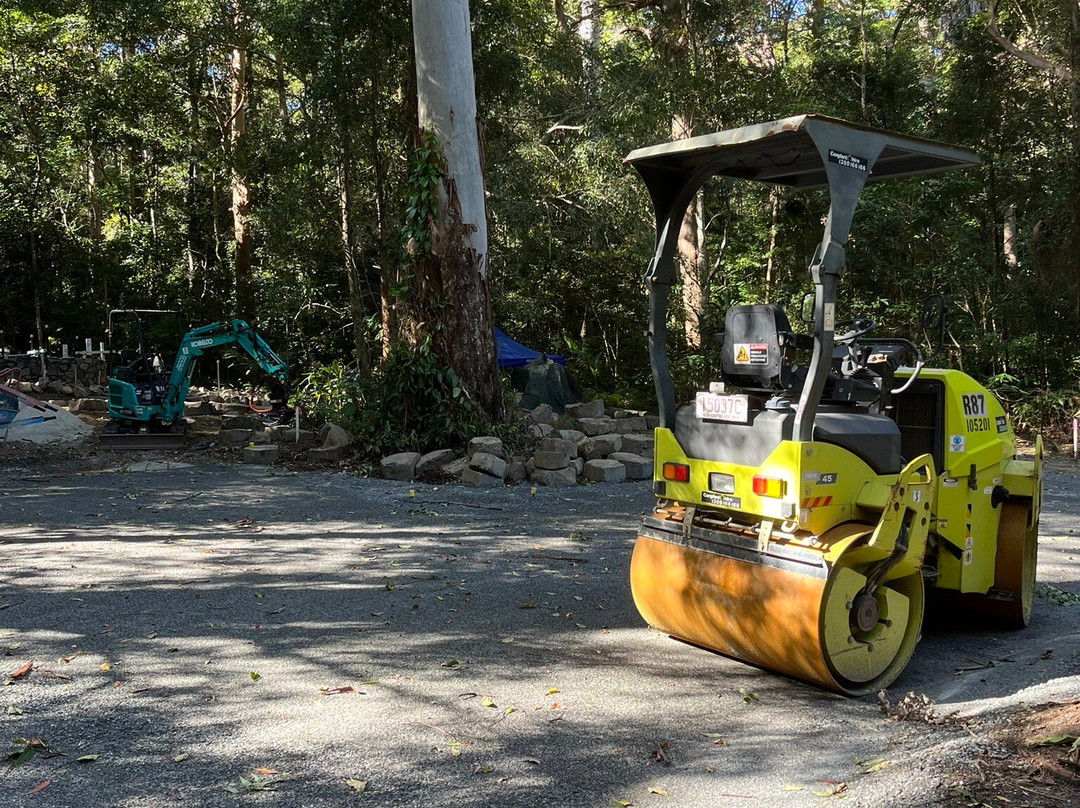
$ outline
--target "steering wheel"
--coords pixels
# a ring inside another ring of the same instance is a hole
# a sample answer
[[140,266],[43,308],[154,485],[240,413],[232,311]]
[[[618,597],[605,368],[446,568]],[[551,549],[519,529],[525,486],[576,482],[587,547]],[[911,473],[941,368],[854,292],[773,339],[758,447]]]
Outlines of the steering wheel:
[[876,321],[866,318],[857,317],[849,320],[842,321],[836,324],[834,332],[844,329],[849,329],[845,333],[834,337],[834,344],[847,344],[867,335],[876,329],[877,325]]

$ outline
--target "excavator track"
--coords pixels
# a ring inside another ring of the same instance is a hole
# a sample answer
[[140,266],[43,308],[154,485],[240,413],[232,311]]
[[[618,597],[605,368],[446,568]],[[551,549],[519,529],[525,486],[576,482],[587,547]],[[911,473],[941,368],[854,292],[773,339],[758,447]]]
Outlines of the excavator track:
[[631,586],[637,608],[650,625],[690,643],[849,695],[872,693],[890,684],[907,663],[919,638],[924,608],[923,580],[919,571],[887,577],[867,596],[868,576],[877,559],[864,544],[874,526],[857,523],[842,524],[806,546],[778,543],[761,550],[755,538],[693,525],[688,529],[671,518],[674,514],[660,511],[646,519],[637,540],[631,563]]
[[129,451],[181,449],[185,447],[187,422],[178,422],[160,431],[148,430],[144,424],[141,429],[137,424],[130,430],[122,422],[110,421],[105,427],[100,437],[102,447],[114,451]]

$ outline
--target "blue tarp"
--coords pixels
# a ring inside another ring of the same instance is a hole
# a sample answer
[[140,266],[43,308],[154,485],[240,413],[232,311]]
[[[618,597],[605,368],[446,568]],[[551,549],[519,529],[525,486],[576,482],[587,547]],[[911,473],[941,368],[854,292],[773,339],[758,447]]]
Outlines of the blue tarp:
[[[496,327],[494,333],[498,364],[499,368],[511,368],[522,367],[543,355],[509,338],[506,334]],[[565,366],[565,359],[561,356],[547,354],[547,359]]]

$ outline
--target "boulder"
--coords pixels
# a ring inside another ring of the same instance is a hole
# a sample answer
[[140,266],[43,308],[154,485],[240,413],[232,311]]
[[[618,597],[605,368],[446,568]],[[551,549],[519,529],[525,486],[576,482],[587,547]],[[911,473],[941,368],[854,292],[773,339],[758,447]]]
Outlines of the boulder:
[[482,436],[474,438],[469,442],[467,450],[467,456],[470,460],[476,453],[481,452],[493,455],[500,458],[506,458],[506,453],[502,442],[499,438],[490,436]]
[[622,435],[633,433],[645,432],[648,428],[644,417],[635,417],[637,416],[620,419],[615,419],[615,431]]
[[535,468],[543,470],[556,470],[563,469],[569,466],[571,458],[568,452],[564,450],[557,451],[537,451],[533,457],[533,461]]
[[252,430],[250,434],[249,441],[250,444],[259,445],[265,445],[273,443],[273,439],[266,432],[257,430]]
[[303,429],[299,430],[299,438],[294,426],[288,426],[282,425],[267,427],[267,434],[280,443],[310,444],[316,442],[316,434],[311,430]]
[[573,467],[568,467],[563,469],[555,470],[535,469],[530,476],[530,480],[539,485],[554,487],[567,487],[576,485],[577,481],[577,476]]
[[328,422],[322,426],[319,432],[319,437],[322,442],[322,448],[345,448],[351,444],[352,438],[348,431],[332,422]]
[[617,422],[613,419],[601,418],[582,418],[577,421],[579,429],[587,436],[597,436],[616,432],[616,426]]
[[643,456],[648,457],[652,457],[654,450],[654,439],[652,435],[626,435],[622,437],[622,444],[621,451]]
[[277,445],[265,445],[263,446],[249,446],[244,449],[243,458],[244,462],[250,464],[260,464],[267,465],[275,463],[279,459],[280,449]]
[[337,446],[335,447],[318,447],[310,449],[307,456],[312,460],[326,462],[334,462],[342,460],[345,456],[346,452],[346,447]]
[[574,469],[577,476],[583,476],[584,465],[586,461],[580,457],[575,457],[571,462],[571,467]]
[[652,430],[658,428],[660,425],[660,420],[658,415],[646,415],[645,417],[647,429]]
[[508,464],[508,468],[506,478],[506,483],[519,483],[524,481],[528,476],[528,470],[525,462],[518,459],[514,459]]
[[559,429],[561,430],[556,430],[554,434],[564,440],[577,444],[582,438],[586,437],[584,433],[578,430],[570,429]]
[[585,438],[578,442],[578,454],[586,460],[590,460],[603,458],[622,449],[622,438],[618,435],[603,435],[589,438]]
[[420,453],[414,452],[401,452],[382,458],[380,462],[380,471],[384,479],[408,481],[413,479],[417,464],[421,457]]
[[213,406],[208,402],[202,400],[198,401],[187,399],[184,408],[185,415],[192,416],[212,415],[214,412]]
[[469,458],[469,468],[497,478],[501,480],[505,479],[508,469],[508,463],[500,457],[486,452],[478,451]]
[[474,468],[468,467],[463,470],[461,476],[461,481],[464,485],[472,487],[498,487],[504,484],[501,478],[487,474]]
[[468,458],[464,457],[455,459],[442,466],[442,472],[452,478],[460,478],[462,474],[469,466],[469,462]]
[[235,445],[248,443],[252,433],[250,429],[224,429],[220,431],[218,441],[223,445]]
[[542,439],[553,434],[554,432],[554,427],[549,424],[532,424],[529,428],[530,434],[537,439]]
[[571,459],[577,457],[577,443],[557,437],[552,436],[541,440],[538,446],[538,451],[565,452]]
[[602,418],[604,414],[604,403],[602,399],[598,399],[585,403],[567,404],[564,409],[564,413],[571,418],[579,419],[589,419]]
[[547,403],[543,403],[529,412],[534,423],[550,425],[554,422],[554,412],[551,406]]
[[417,461],[414,474],[417,477],[440,470],[440,469],[456,459],[456,455],[454,451],[450,449],[439,449],[425,454]]
[[586,479],[595,483],[611,483],[624,481],[627,475],[625,466],[617,460],[607,459],[588,460],[584,466],[583,474]]
[[222,419],[222,429],[244,429],[261,431],[265,429],[265,425],[261,417],[252,413],[225,414]]
[[619,408],[614,410],[613,415],[614,418],[619,419],[634,417],[643,417],[646,415],[646,411],[636,410],[632,410]]
[[619,462],[625,467],[627,479],[636,480],[651,479],[653,475],[653,464],[652,459],[625,452],[616,452],[609,455],[608,459]]

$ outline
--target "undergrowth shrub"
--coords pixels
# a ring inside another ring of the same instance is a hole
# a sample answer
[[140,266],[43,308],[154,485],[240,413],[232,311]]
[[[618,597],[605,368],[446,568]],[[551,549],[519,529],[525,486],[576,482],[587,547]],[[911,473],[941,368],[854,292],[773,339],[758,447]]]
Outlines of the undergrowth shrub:
[[460,448],[487,426],[484,414],[463,388],[455,372],[439,363],[429,339],[414,346],[399,344],[392,347],[387,357],[370,373],[363,375],[347,370],[338,362],[316,369],[304,378],[295,400],[317,421],[332,421],[350,432],[369,455],[382,455],[403,451],[426,451],[436,448]]

